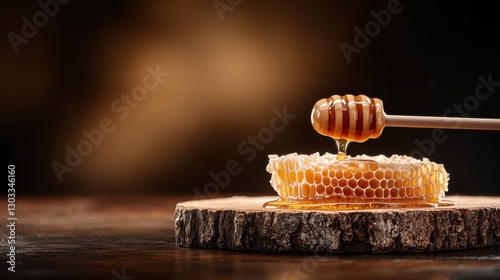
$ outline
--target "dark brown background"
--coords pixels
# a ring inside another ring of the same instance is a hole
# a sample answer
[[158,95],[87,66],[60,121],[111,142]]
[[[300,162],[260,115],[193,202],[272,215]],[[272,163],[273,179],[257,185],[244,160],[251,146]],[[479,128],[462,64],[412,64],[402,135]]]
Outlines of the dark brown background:
[[[231,178],[229,186],[219,190],[221,194],[257,192],[272,194],[265,169],[268,154],[327,152],[335,152],[332,141],[315,133],[309,123],[309,111],[317,99],[336,93],[360,93],[383,99],[388,114],[439,115],[475,92],[478,76],[492,75],[494,80],[500,80],[498,10],[489,2],[466,3],[423,1],[402,1],[403,10],[357,55],[352,55],[352,63],[347,63],[339,47],[342,41],[353,45],[354,26],[362,28],[373,19],[369,11],[385,9],[388,1],[244,1],[231,12],[225,12],[222,23],[210,1],[75,1],[60,7],[58,14],[15,54],[7,39],[8,32],[20,33],[22,16],[30,17],[40,9],[36,1],[2,1],[0,30],[3,35],[0,54],[2,157],[4,164],[15,164],[18,176],[17,192],[23,194],[146,194],[193,193],[193,187],[203,192],[203,186],[210,181],[209,172],[223,170],[228,160],[238,160],[243,172]],[[437,146],[430,159],[444,164],[451,175],[450,194],[498,194],[498,168],[500,132],[447,131],[448,141]],[[96,128],[98,121],[105,117],[112,117],[117,127],[71,174],[65,174],[63,183],[59,183],[51,167],[52,161],[64,161],[66,144],[74,147],[82,138],[80,130]],[[108,108],[111,102],[140,82],[145,73],[144,67],[158,64],[172,75],[125,120],[120,122]],[[409,154],[417,148],[415,139],[429,138],[432,130],[388,128],[379,139],[351,145],[349,154]],[[284,106],[297,117],[248,163],[237,151],[238,144],[267,127],[274,107],[280,109]],[[499,118],[500,89],[470,114],[475,117]]]

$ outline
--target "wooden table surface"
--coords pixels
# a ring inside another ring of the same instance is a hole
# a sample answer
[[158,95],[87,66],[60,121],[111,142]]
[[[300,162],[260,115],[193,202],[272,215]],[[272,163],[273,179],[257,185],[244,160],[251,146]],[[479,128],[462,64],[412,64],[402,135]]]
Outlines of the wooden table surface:
[[[79,198],[55,197],[29,198],[18,196],[16,203],[17,216],[16,233],[16,273],[8,272],[6,262],[8,230],[1,230],[1,254],[4,260],[0,274],[1,279],[200,279],[420,279],[500,279],[500,246],[475,250],[429,253],[401,254],[294,254],[268,254],[186,248],[175,246],[173,213],[176,203],[187,200],[192,197],[152,197],[100,198],[87,197]],[[5,210],[0,218],[6,221]],[[7,208],[6,203],[1,206]]]

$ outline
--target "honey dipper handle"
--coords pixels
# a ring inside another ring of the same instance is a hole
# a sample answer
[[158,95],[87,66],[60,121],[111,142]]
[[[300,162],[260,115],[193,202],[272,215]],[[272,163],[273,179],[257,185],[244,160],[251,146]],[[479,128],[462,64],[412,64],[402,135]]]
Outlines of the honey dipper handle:
[[404,127],[427,128],[459,129],[484,130],[500,130],[500,119],[471,118],[447,117],[414,116],[392,115],[385,115],[385,125],[393,127]]

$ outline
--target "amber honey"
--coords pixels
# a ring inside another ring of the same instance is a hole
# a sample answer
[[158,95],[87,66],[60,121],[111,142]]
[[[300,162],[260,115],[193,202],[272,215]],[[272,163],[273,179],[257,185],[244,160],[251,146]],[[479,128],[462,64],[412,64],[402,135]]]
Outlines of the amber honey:
[[454,206],[454,203],[447,201],[441,201],[405,199],[394,201],[383,201],[366,199],[362,201],[358,200],[330,198],[318,200],[291,200],[280,198],[279,199],[265,203],[264,208],[273,208],[305,210],[354,210],[373,209],[396,208],[410,208],[433,207],[439,207]]
[[442,165],[431,162],[426,159],[422,161],[404,156],[393,156],[389,158],[384,156],[370,157],[365,156],[349,157],[345,160],[337,160],[336,155],[326,154],[321,156],[317,153],[309,156],[294,154],[279,157],[271,156],[267,169],[271,174],[271,183],[280,196],[278,200],[266,203],[265,207],[289,208],[298,209],[354,209],[377,208],[427,207],[446,206],[450,203],[439,201],[447,190],[448,180],[448,175]]

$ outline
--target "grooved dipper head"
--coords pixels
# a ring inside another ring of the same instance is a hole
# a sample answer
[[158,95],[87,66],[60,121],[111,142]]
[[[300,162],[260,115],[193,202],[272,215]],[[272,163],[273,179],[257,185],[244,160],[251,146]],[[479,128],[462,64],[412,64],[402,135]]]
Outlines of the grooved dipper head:
[[311,113],[311,122],[314,129],[320,134],[331,137],[335,139],[345,139],[349,141],[359,142],[363,142],[371,138],[376,138],[380,136],[385,125],[385,114],[383,110],[383,105],[381,100],[376,98],[369,98],[364,95],[346,95],[342,96],[338,95],[333,95],[330,97],[319,100],[314,106]]

